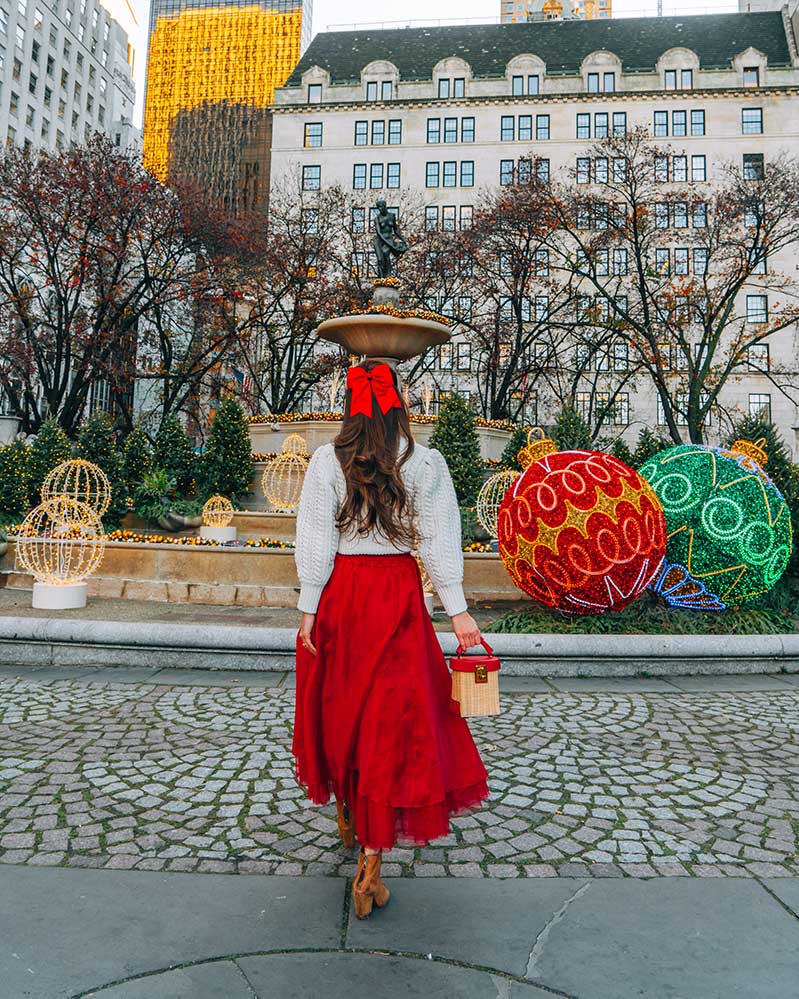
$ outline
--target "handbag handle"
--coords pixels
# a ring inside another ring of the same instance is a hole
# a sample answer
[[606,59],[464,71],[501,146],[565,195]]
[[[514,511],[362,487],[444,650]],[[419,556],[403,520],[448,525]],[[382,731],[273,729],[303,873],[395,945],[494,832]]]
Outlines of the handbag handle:
[[[481,644],[488,655],[493,655],[493,649],[489,645],[485,639],[481,636],[480,644]],[[460,643],[459,644],[456,650],[456,655],[460,655],[466,652]]]

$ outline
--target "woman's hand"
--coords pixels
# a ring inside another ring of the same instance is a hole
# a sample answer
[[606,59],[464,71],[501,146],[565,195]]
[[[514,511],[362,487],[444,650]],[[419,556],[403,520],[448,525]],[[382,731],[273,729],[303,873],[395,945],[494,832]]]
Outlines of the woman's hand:
[[452,627],[460,645],[464,650],[480,644],[482,638],[480,629],[473,617],[466,610],[451,617]]
[[299,636],[303,647],[313,655],[316,655],[317,650],[311,639],[311,634],[315,620],[315,614],[303,613],[299,632]]

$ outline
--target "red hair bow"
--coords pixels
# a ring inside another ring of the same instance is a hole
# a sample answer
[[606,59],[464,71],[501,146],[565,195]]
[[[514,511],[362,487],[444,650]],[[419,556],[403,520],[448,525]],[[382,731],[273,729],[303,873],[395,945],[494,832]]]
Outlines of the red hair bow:
[[386,363],[380,363],[368,372],[361,366],[350,367],[347,374],[346,385],[351,392],[350,416],[362,414],[369,418],[373,415],[372,394],[377,401],[381,411],[384,415],[392,408],[401,408],[402,404],[394,384],[392,372]]

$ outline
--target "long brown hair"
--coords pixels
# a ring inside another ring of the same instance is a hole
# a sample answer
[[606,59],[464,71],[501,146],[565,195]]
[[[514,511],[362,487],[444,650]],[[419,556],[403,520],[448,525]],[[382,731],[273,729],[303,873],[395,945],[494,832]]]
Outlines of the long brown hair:
[[[397,546],[415,548],[418,542],[410,501],[400,473],[403,466],[413,453],[414,445],[407,408],[400,395],[401,408],[392,408],[384,415],[376,400],[372,397],[372,416],[368,417],[361,413],[350,414],[352,392],[348,389],[346,393],[345,411],[342,428],[334,441],[335,451],[343,471],[347,487],[347,496],[337,518],[337,526],[341,532],[354,529],[363,536],[376,528],[388,541]],[[360,366],[368,373],[381,362],[366,359]],[[391,369],[394,385],[398,388],[396,372]],[[403,438],[407,446],[400,455],[400,443]]]

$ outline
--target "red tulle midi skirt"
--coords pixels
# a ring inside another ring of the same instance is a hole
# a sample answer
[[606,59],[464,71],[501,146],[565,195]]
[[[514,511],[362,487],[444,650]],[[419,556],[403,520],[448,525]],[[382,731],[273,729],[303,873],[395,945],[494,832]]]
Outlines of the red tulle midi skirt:
[[293,746],[297,778],[312,801],[324,805],[332,794],[351,808],[358,842],[367,847],[389,849],[397,842],[423,844],[449,833],[449,816],[474,808],[488,796],[487,774],[468,727],[451,698],[451,677],[425,606],[419,569],[412,555],[337,555],[331,576],[321,596],[312,638],[318,654],[313,656],[297,640],[297,684]]

